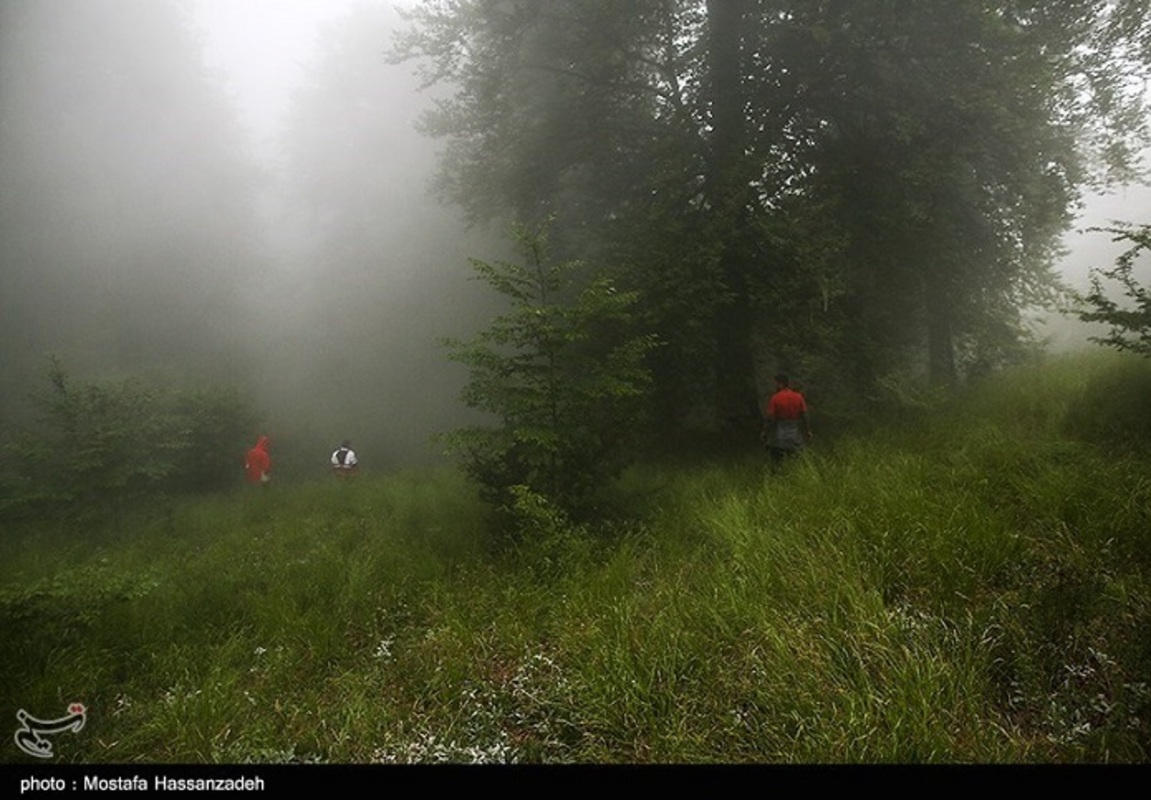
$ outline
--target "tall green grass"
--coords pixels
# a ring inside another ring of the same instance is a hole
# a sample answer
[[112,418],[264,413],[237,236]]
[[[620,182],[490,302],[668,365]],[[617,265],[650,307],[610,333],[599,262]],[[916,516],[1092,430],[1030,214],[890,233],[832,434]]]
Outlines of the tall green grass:
[[[72,531],[57,526],[8,532],[0,543],[4,713],[56,714],[71,700],[83,701],[91,714],[83,732],[54,743],[64,761],[311,762],[1143,762],[1151,749],[1151,430],[1142,419],[1151,408],[1151,369],[1144,362],[1095,354],[1001,375],[877,431],[820,445],[779,475],[758,459],[691,467],[650,464],[630,471],[617,489],[631,512],[597,526],[574,526],[553,510],[525,500],[513,548],[468,484],[453,472],[409,473],[247,492],[145,509],[118,528]],[[23,758],[10,746],[0,759]]]

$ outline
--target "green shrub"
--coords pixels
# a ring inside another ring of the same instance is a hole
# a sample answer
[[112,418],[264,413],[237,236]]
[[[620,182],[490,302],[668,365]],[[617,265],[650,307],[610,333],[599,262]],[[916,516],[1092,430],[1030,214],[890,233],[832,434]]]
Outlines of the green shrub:
[[585,271],[581,262],[550,263],[545,232],[517,228],[514,232],[526,264],[472,262],[479,277],[510,300],[512,309],[470,342],[448,341],[452,359],[469,366],[472,376],[462,395],[466,405],[497,417],[497,427],[470,427],[441,437],[462,456],[466,472],[484,488],[485,498],[498,506],[513,507],[512,486],[525,486],[568,513],[586,512],[594,497],[625,466],[649,381],[646,356],[657,344],[654,336],[635,333],[635,294],[617,291],[609,279],[600,276],[578,287],[577,280]]
[[188,390],[135,378],[112,382],[76,382],[59,361],[53,357],[47,371],[48,392],[33,398],[41,414],[31,429],[6,432],[0,451],[0,517],[82,510],[91,514],[119,506],[124,500],[164,492],[220,490],[236,477],[246,439],[255,426],[256,414],[235,391],[219,388]]

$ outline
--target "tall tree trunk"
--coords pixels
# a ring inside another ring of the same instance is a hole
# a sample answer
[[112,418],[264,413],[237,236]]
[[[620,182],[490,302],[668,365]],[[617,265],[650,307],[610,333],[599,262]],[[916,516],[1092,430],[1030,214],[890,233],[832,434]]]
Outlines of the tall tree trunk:
[[718,269],[728,297],[719,304],[714,326],[717,349],[716,366],[716,413],[721,429],[731,432],[746,430],[756,422],[756,395],[751,340],[751,320],[746,273],[749,262],[747,242],[748,208],[750,182],[745,174],[746,123],[743,78],[743,29],[748,6],[747,0],[707,0],[708,25],[710,133],[710,160],[707,178],[713,225],[710,234],[719,237]]
[[952,385],[957,381],[950,299],[947,292],[945,279],[934,270],[940,269],[936,263],[925,276],[925,301],[929,380],[936,385]]

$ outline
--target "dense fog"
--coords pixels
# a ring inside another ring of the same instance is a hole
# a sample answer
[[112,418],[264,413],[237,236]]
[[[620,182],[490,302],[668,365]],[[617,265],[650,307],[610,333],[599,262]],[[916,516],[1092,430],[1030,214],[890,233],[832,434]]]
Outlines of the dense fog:
[[[28,415],[27,398],[41,379],[50,352],[80,377],[165,372],[186,381],[237,383],[267,412],[266,432],[284,462],[299,471],[322,470],[329,446],[351,437],[366,468],[390,468],[436,457],[428,435],[458,425],[467,415],[456,397],[466,376],[446,359],[438,339],[468,334],[489,318],[498,299],[469,279],[468,258],[499,255],[501,232],[470,230],[456,209],[437,202],[431,187],[437,144],[417,131],[416,120],[430,101],[407,65],[390,61],[391,33],[402,23],[394,4],[209,0],[6,0],[0,7],[0,273],[0,418],[18,421]],[[1088,267],[1109,265],[1117,249],[1100,233],[1069,236],[1066,265],[1072,285],[1082,286]],[[1145,189],[1122,191],[1084,212],[1085,225],[1139,219],[1149,204]],[[1055,323],[1053,336],[1064,347],[1082,339],[1082,329]]]
[[[1130,246],[1130,242],[1119,242],[1105,229],[1125,224],[1143,225],[1151,212],[1151,185],[1137,184],[1117,187],[1089,195],[1080,212],[1075,226],[1064,238],[1066,251],[1059,264],[1061,276],[1070,289],[1081,292],[1088,291],[1091,270],[1110,268],[1120,254]],[[1073,351],[1089,344],[1089,337],[1105,335],[1107,328],[1100,323],[1086,324],[1069,314],[1047,311],[1040,318],[1037,331],[1053,352]],[[1151,267],[1145,256],[1139,262],[1138,276],[1145,282],[1151,278]],[[1119,300],[1118,287],[1111,287]]]
[[152,0],[18,0],[0,5],[0,203],[0,320],[4,367],[0,382],[0,416],[17,421],[28,415],[27,397],[42,382],[47,354],[57,354],[69,371],[83,378],[160,372],[184,381],[237,384],[267,413],[267,432],[284,468],[322,470],[330,447],[346,437],[356,442],[364,468],[389,468],[436,457],[429,434],[457,425],[464,413],[456,398],[464,376],[443,358],[440,337],[467,334],[485,319],[493,301],[469,281],[468,256],[491,257],[494,238],[466,229],[456,212],[436,203],[431,188],[435,147],[413,125],[429,98],[419,90],[410,66],[389,64],[392,30],[401,21],[390,3],[258,2],[156,2]]

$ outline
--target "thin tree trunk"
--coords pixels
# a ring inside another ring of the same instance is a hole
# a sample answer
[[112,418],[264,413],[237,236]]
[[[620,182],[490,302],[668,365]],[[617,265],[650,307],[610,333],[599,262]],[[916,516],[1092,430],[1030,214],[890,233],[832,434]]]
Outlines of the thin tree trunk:
[[751,321],[746,274],[748,263],[746,236],[750,182],[744,173],[746,138],[745,100],[743,82],[743,29],[748,6],[747,0],[708,0],[709,89],[711,133],[708,193],[714,224],[711,234],[720,238],[720,249],[717,266],[728,296],[726,302],[720,304],[714,327],[718,351],[716,359],[716,414],[721,428],[730,431],[743,430],[757,421],[754,367],[751,346]]
[[[950,303],[947,295],[945,279],[932,271],[925,276],[925,308],[927,316],[926,326],[928,355],[928,370],[931,383],[937,385],[953,385],[957,377]],[[933,265],[937,270],[939,265]]]

